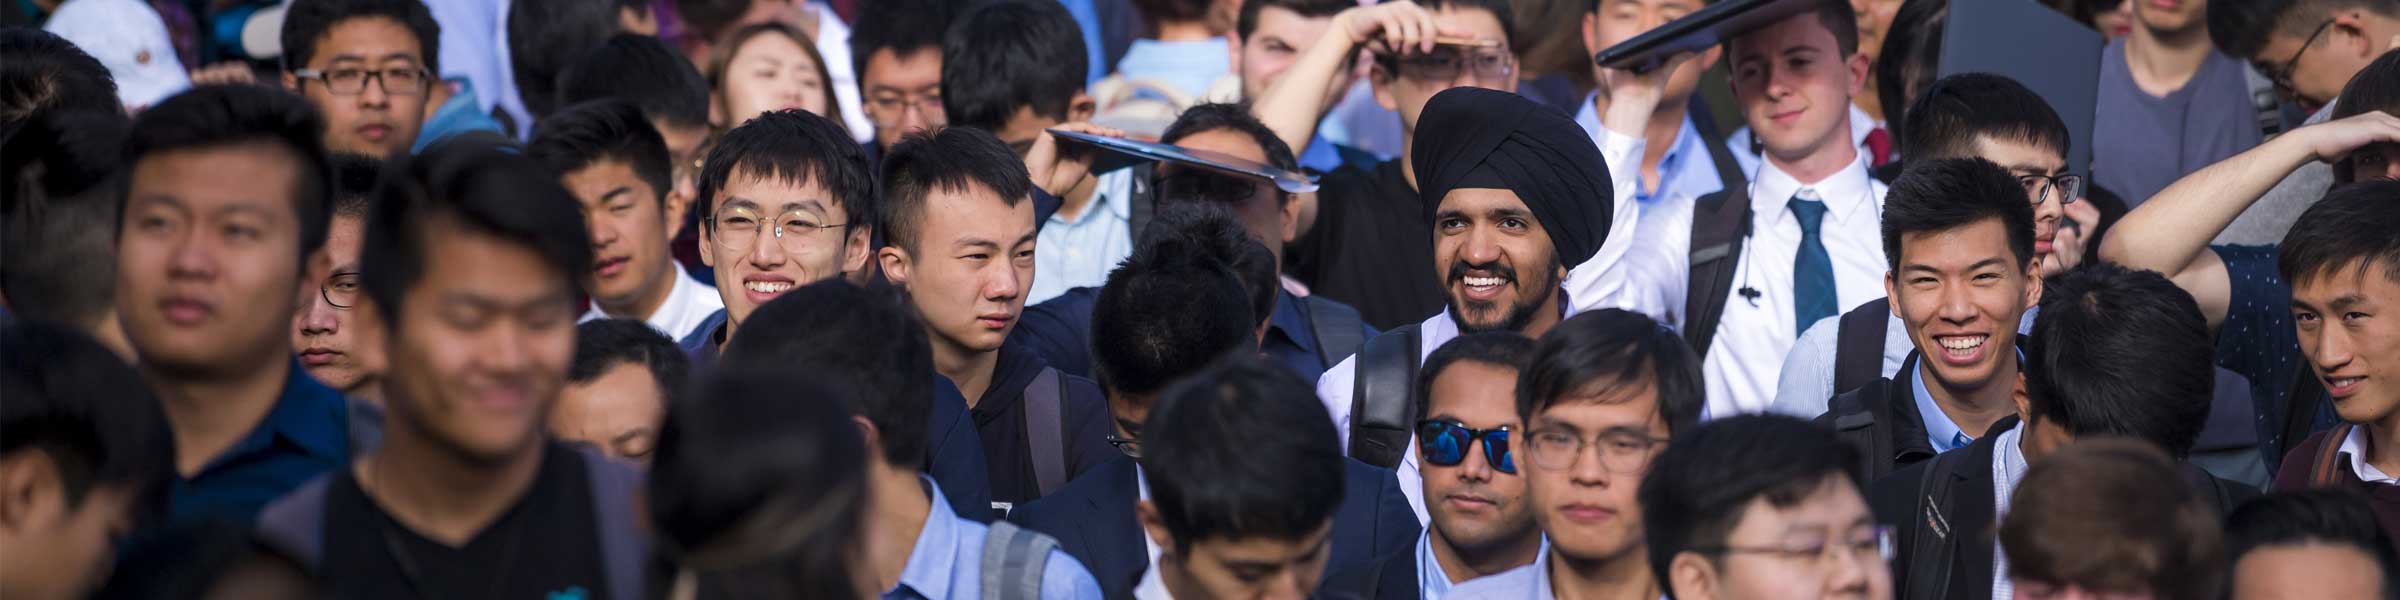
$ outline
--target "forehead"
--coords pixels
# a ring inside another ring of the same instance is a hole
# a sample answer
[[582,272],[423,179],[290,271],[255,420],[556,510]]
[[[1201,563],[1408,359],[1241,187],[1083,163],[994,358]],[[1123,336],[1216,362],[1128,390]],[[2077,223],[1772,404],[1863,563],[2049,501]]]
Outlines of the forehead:
[[878,48],[869,55],[862,77],[880,82],[913,84],[921,81],[925,83],[938,83],[942,60],[939,46],[926,46],[912,49]]
[[781,177],[745,167],[737,167],[714,202],[717,207],[723,207],[737,200],[744,200],[763,210],[778,211],[814,203],[821,209],[829,210],[839,208],[846,212],[847,207],[826,188],[819,183],[819,178],[812,175],[804,177]]
[[779,32],[771,31],[764,31],[751,36],[743,41],[735,50],[732,61],[744,61],[753,59],[798,60],[806,60],[806,54],[797,41]]
[[284,215],[293,213],[301,169],[293,151],[273,142],[246,142],[235,144],[182,148],[149,154],[136,162],[128,187],[129,201],[167,200],[193,209],[244,207],[264,210],[270,214]]
[[2029,141],[1999,137],[1988,134],[1977,134],[1975,141],[1976,154],[2013,172],[2030,169],[2045,174],[2056,172],[2064,168],[2066,159],[2058,149],[2034,144]]
[[1278,33],[1288,33],[1291,29],[1304,28],[1320,29],[1331,24],[1333,17],[1329,15],[1322,17],[1309,17],[1281,6],[1264,6],[1258,11],[1254,35],[1266,35]]
[[1259,143],[1249,135],[1228,127],[1207,130],[1187,135],[1173,142],[1174,145],[1185,148],[1212,151],[1263,163],[1268,159]]
[[568,274],[558,271],[535,249],[527,244],[504,239],[463,225],[457,215],[438,214],[426,217],[434,221],[421,228],[425,243],[424,271],[414,287],[436,294],[461,293],[488,300],[525,302],[567,295]]
[[1866,502],[1846,475],[1833,473],[1824,475],[1813,489],[1791,506],[1777,507],[1764,496],[1753,497],[1747,504],[1730,537],[1749,539],[1772,539],[1794,529],[1822,531],[1827,527],[1844,528],[1872,519]]
[[1574,428],[1587,434],[1618,427],[1645,428],[1657,433],[1665,434],[1667,426],[1659,414],[1656,386],[1646,381],[1635,384],[1623,384],[1608,377],[1588,383],[1581,389],[1551,401],[1547,406],[1537,409],[1532,420],[1533,427],[1564,426]]
[[1192,545],[1196,553],[1211,555],[1221,562],[1234,563],[1295,563],[1326,543],[1331,533],[1330,521],[1313,533],[1297,538],[1281,538],[1270,536],[1253,536],[1234,538],[1208,538]]
[[1700,4],[1700,0],[1603,0],[1602,5],[1609,8],[1632,7],[1655,9],[1677,8],[1686,9],[1695,8]]
[[2322,307],[2326,306],[2336,299],[2349,299],[2371,305],[2386,305],[2400,301],[2400,273],[2395,272],[2396,265],[2387,260],[2355,259],[2312,275],[2304,275],[2290,282],[2294,301]]
[[925,237],[929,240],[945,240],[953,238],[978,237],[1005,244],[1012,243],[1022,234],[1030,234],[1033,228],[1033,202],[1029,199],[1021,199],[1012,206],[1007,205],[996,192],[981,184],[970,181],[959,188],[934,187],[929,189],[922,207]]
[[377,15],[344,19],[329,27],[315,42],[315,53],[311,61],[320,64],[340,59],[362,59],[376,61],[398,58],[422,60],[421,43],[412,31],[399,21],[385,16]]
[[1962,226],[1939,230],[1906,232],[1901,235],[1901,244],[1908,263],[1927,264],[1957,261],[1977,262],[1990,257],[2010,253],[2009,240],[2006,229],[1999,218],[1992,217],[1975,221]]
[[1428,415],[1438,415],[1447,412],[1482,412],[1497,411],[1507,413],[1513,422],[1515,413],[1514,388],[1518,373],[1516,369],[1470,360],[1463,360],[1449,364],[1433,381],[1426,400]]
[[1438,211],[1456,211],[1471,214],[1497,210],[1513,210],[1529,212],[1529,208],[1514,191],[1505,189],[1485,188],[1461,188],[1451,190],[1440,200]]
[[1838,42],[1830,31],[1822,25],[1816,13],[1810,12],[1790,17],[1733,39],[1730,45],[1737,60],[1763,57],[1769,55],[1779,55],[1787,51],[1802,48],[1810,48],[1829,53],[1838,52]]
[[1504,42],[1510,41],[1496,16],[1492,12],[1479,7],[1460,5],[1449,5],[1441,8],[1435,16],[1444,23],[1471,33],[1476,39],[1498,40]]

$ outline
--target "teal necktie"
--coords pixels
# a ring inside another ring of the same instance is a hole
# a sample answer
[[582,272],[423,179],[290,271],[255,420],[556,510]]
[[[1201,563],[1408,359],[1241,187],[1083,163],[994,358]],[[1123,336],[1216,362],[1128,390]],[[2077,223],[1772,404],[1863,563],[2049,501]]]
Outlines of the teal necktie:
[[1837,290],[1829,255],[1821,235],[1821,226],[1828,207],[1816,198],[1813,190],[1803,189],[1786,204],[1797,219],[1802,235],[1794,261],[1794,293],[1795,335],[1818,321],[1838,313]]

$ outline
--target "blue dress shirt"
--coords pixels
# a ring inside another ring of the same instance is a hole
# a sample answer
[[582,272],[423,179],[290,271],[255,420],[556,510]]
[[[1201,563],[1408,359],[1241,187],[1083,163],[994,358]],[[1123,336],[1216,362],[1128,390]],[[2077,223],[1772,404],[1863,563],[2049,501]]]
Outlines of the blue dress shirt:
[[[906,562],[897,585],[879,596],[886,600],[978,600],[981,595],[983,546],[990,529],[986,525],[961,518],[952,509],[938,486],[931,478],[919,477],[931,500],[928,515]],[[1044,566],[1040,597],[1046,600],[1078,600],[1103,598],[1095,579],[1082,565],[1064,552],[1052,549]]]
[[314,380],[294,358],[274,408],[246,435],[189,477],[178,477],[169,493],[174,518],[219,518],[247,526],[267,503],[325,472],[346,465],[351,458],[350,411],[347,399],[340,393]]

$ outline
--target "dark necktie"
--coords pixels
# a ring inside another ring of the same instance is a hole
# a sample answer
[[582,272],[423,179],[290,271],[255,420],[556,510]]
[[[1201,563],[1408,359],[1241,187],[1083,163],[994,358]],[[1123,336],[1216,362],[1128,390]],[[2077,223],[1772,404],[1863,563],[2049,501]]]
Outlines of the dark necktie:
[[1830,258],[1821,235],[1821,226],[1828,207],[1817,199],[1813,190],[1803,189],[1786,204],[1796,218],[1802,234],[1793,265],[1794,287],[1795,335],[1822,319],[1838,313],[1837,291]]

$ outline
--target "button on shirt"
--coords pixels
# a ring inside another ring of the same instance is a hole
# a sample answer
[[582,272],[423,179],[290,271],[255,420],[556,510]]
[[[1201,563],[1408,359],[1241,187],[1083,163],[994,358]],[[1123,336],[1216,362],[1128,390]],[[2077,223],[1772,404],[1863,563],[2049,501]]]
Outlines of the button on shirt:
[[221,518],[239,524],[251,524],[261,507],[322,473],[347,464],[350,458],[349,408],[342,394],[316,381],[294,360],[275,405],[250,432],[189,477],[178,477],[170,493],[173,515],[178,518]]
[[[687,271],[678,263],[670,261],[674,271],[672,287],[662,304],[643,320],[654,329],[671,339],[681,341],[710,321],[712,316],[724,308],[721,296],[713,286],[703,284],[689,276]],[[579,323],[597,319],[629,317],[631,315],[611,315],[602,310],[600,304],[595,301],[580,319]]]
[[1026,304],[1036,304],[1054,298],[1071,288],[1103,285],[1108,272],[1131,253],[1130,208],[1134,169],[1126,168],[1099,175],[1094,195],[1080,213],[1071,217],[1061,214],[1052,214],[1037,234],[1034,278],[1026,293]]
[[[927,517],[906,562],[897,585],[879,596],[885,600],[972,600],[980,598],[982,586],[982,555],[989,526],[957,517],[933,480],[920,475],[920,480],[931,500]],[[1084,567],[1064,552],[1052,549],[1043,569],[1040,597],[1045,600],[1094,599],[1103,597],[1096,581]]]

